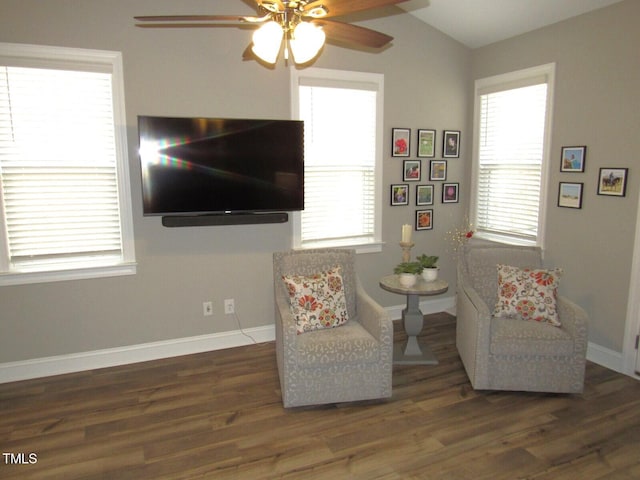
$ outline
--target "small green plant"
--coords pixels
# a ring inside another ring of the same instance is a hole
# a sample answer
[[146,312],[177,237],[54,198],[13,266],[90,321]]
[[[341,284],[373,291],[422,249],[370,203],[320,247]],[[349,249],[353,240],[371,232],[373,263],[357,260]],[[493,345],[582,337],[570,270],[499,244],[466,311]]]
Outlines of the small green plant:
[[430,256],[423,254],[417,257],[418,264],[419,263],[423,269],[426,268],[435,268],[437,262],[439,258],[438,256]]
[[421,264],[417,262],[404,262],[397,265],[394,269],[394,273],[399,274],[403,273],[416,274],[420,274],[423,268]]

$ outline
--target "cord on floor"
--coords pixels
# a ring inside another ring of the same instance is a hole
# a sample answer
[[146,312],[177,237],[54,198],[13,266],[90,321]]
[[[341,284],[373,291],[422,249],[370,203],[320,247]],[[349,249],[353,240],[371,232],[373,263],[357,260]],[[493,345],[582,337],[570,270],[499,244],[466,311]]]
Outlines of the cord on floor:
[[240,333],[251,340],[253,344],[257,345],[259,344],[253,336],[244,331],[237,313],[234,312],[233,315],[235,319],[239,329]]

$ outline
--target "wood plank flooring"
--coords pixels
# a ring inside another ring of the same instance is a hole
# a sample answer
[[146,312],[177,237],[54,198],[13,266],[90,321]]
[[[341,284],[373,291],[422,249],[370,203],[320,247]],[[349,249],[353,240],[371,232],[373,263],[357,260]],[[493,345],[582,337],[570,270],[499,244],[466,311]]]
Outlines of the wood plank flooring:
[[[394,392],[391,400],[286,410],[282,408],[273,342],[145,363],[0,385],[0,479],[158,480],[163,479],[386,479],[489,480],[640,479],[640,382],[589,362],[584,395],[566,395],[473,391],[455,349],[455,318],[445,314],[429,315],[422,336],[430,343],[441,363],[436,366],[394,366]],[[396,340],[404,338],[398,324]]]

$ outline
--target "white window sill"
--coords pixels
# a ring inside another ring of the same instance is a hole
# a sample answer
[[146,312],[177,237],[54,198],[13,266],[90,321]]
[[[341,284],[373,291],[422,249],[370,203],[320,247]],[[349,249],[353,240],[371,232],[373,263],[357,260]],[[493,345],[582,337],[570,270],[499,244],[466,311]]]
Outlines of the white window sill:
[[0,274],[0,286],[19,285],[63,281],[89,279],[119,276],[136,274],[137,264],[135,263],[118,264],[120,265],[78,268],[67,270],[58,270],[42,272],[16,272]]
[[481,241],[505,244],[511,245],[526,246],[536,246],[537,244],[535,240],[531,240],[509,236],[507,235],[502,235],[484,232],[476,232],[473,236],[472,241],[475,243],[480,243]]
[[313,242],[305,243],[304,245],[295,247],[296,250],[302,250],[316,248],[355,248],[356,254],[373,253],[378,253],[382,251],[383,242],[379,241],[373,241],[364,243],[360,243],[351,241],[343,241],[343,242],[332,240],[333,241]]

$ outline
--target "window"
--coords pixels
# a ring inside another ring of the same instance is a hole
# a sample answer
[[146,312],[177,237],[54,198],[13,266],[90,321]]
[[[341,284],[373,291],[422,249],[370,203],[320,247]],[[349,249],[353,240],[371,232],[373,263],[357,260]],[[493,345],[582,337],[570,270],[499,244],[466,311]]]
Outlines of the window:
[[294,215],[294,248],[306,248],[324,246],[349,246],[361,251],[379,251],[381,243],[381,216],[380,197],[383,88],[383,76],[379,74],[348,72],[311,68],[303,71],[292,70],[292,105],[294,118],[304,120],[305,124],[305,210]]
[[7,44],[0,44],[0,285],[32,283],[135,273],[133,234],[127,161],[127,150],[121,57],[119,53],[62,48]]
[[554,64],[543,66],[477,81],[475,89],[474,156],[473,186],[475,194],[472,198],[472,220],[479,236],[508,243],[543,245],[547,170],[549,161],[549,140],[551,120]]

